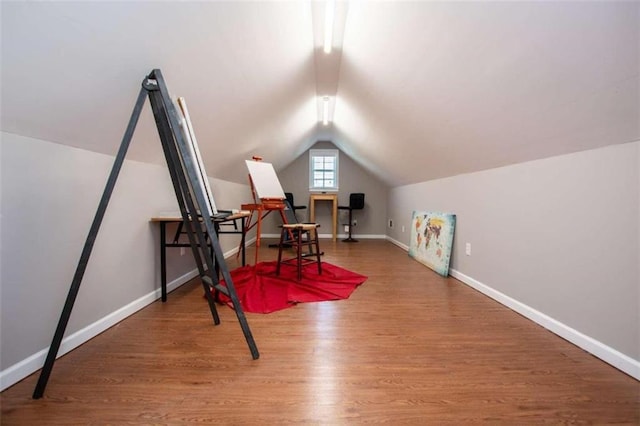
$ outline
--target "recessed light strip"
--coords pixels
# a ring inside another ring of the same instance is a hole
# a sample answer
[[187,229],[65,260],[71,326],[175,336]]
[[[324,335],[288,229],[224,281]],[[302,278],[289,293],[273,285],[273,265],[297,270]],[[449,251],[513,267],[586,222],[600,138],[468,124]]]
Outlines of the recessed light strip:
[[328,125],[329,121],[329,105],[330,99],[328,96],[324,96],[323,99],[323,125]]
[[327,0],[325,6],[325,16],[324,39],[324,52],[327,54],[331,53],[333,40],[334,14],[335,16],[335,0]]

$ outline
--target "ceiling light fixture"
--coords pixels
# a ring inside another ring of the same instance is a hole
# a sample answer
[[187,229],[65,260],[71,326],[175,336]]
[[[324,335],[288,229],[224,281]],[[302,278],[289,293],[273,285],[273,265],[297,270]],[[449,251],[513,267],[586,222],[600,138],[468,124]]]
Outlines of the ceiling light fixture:
[[323,125],[328,125],[329,121],[329,104],[330,100],[329,96],[324,96],[323,99]]
[[325,15],[324,38],[324,52],[327,54],[331,53],[333,40],[333,32],[335,9],[335,0],[327,0],[325,4]]

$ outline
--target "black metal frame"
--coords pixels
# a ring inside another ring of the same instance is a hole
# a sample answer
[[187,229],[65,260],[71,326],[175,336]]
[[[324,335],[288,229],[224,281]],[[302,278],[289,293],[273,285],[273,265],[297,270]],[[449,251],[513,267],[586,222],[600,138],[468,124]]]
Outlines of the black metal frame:
[[[161,301],[166,303],[167,299],[166,257],[166,248],[182,248],[191,247],[190,243],[180,242],[180,235],[187,232],[182,230],[184,227],[184,222],[180,221],[160,221],[160,249],[161,271]],[[240,248],[242,267],[246,265],[246,257],[245,242],[246,238],[245,227],[245,216],[239,218],[223,219],[214,219],[215,230],[218,235],[223,234],[241,234]],[[177,223],[178,225],[173,240],[167,243],[166,231],[168,223]],[[222,230],[221,225],[232,225],[234,230]],[[215,262],[216,272],[219,278],[219,265]],[[209,250],[212,250],[210,243],[208,246]],[[238,220],[240,223],[240,227],[238,227]]]
[[[231,301],[253,359],[259,359],[259,353],[237,296],[234,285],[220,245],[213,220],[201,220],[195,212],[206,212],[206,195],[198,184],[196,166],[188,154],[187,142],[180,130],[177,111],[169,96],[166,84],[160,70],[155,68],[144,80],[100,201],[72,281],[50,348],[33,394],[33,399],[40,399],[43,395],[65,332],[96,238],[145,101],[148,95],[153,112],[172,182],[188,237],[213,319],[215,326],[220,323],[212,290],[219,291],[228,296]],[[227,286],[221,284],[215,267],[218,267]]]

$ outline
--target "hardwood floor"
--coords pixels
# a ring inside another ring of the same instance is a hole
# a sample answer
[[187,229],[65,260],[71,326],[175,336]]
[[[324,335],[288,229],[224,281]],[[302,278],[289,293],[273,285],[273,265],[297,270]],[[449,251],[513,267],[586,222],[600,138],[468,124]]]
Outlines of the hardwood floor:
[[[233,311],[219,306],[222,324],[214,328],[199,282],[191,281],[170,294],[166,304],[158,301],[56,361],[44,398],[31,400],[37,373],[1,393],[2,425],[139,424],[172,424],[201,423],[267,425],[292,423],[334,425],[371,423],[404,424],[454,424],[484,422],[491,424],[640,424],[640,383],[557,336],[454,279],[441,277],[408,257],[406,252],[382,240],[365,240],[352,244],[322,240],[324,260],[370,277],[348,300],[306,304],[270,314],[246,314],[262,357],[253,361]],[[263,240],[261,260],[274,260],[278,250],[266,248],[269,241]]]

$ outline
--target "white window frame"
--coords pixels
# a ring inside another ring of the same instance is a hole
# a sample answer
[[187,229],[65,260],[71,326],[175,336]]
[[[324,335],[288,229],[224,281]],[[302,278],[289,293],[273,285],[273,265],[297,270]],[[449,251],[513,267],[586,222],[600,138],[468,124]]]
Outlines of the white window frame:
[[[317,192],[321,191],[323,192],[338,191],[339,185],[339,150],[335,149],[311,149],[309,152],[309,190],[312,192]],[[325,169],[333,172],[334,176],[333,185],[318,185],[318,182],[314,178],[315,172],[322,171],[314,169],[315,157],[333,157],[334,169]]]

